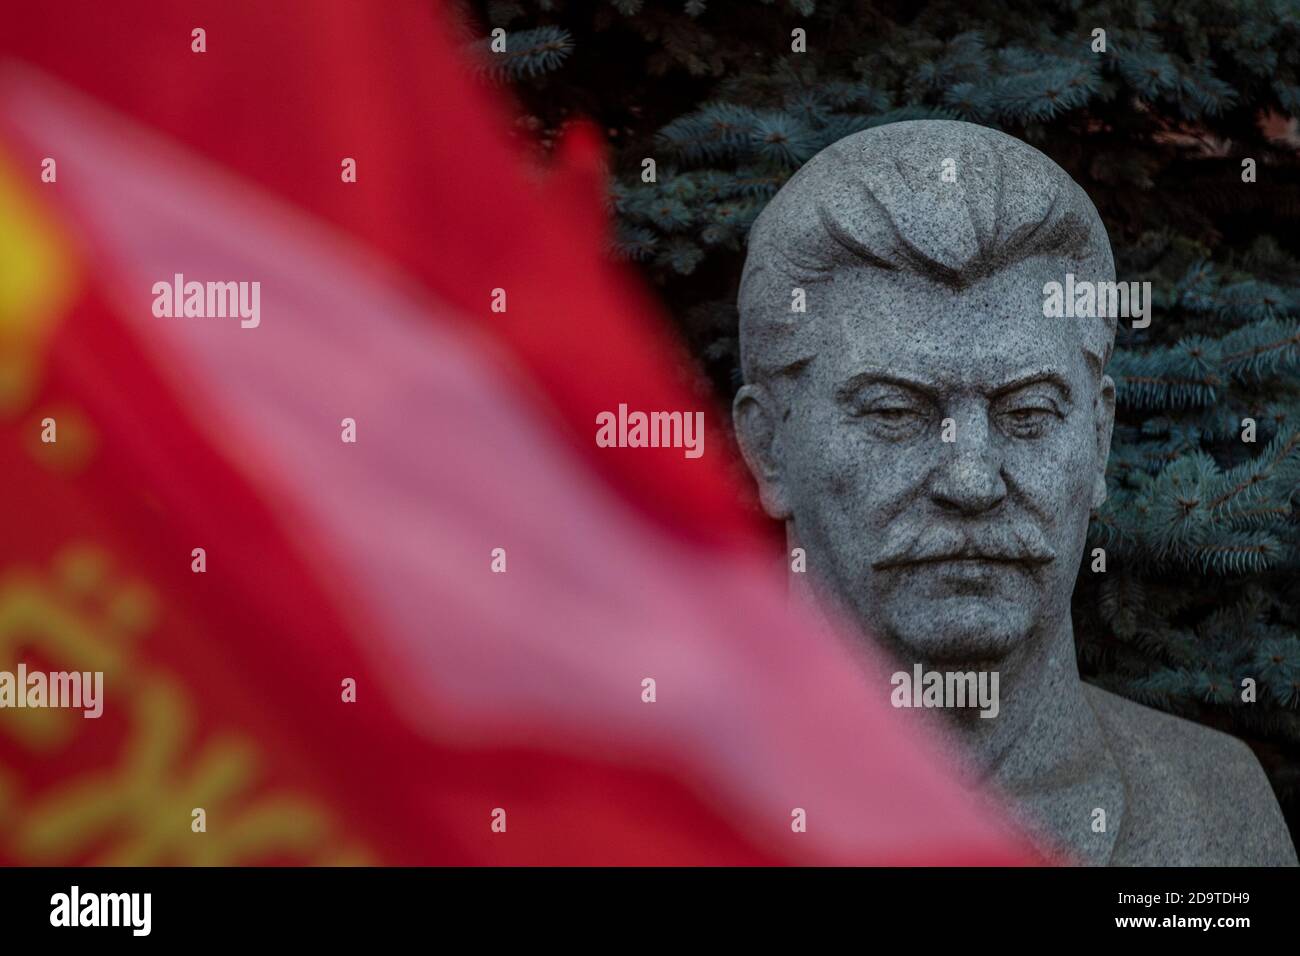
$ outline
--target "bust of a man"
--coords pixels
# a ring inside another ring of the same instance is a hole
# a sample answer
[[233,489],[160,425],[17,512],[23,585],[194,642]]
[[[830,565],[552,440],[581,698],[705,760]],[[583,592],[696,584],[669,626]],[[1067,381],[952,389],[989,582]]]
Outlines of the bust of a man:
[[790,549],[802,548],[808,570],[791,581],[850,620],[904,672],[998,674],[996,716],[967,707],[941,711],[962,755],[1045,847],[1083,863],[1119,865],[1295,865],[1295,852],[1269,783],[1249,748],[1233,737],[1128,701],[1080,681],[1069,604],[1092,511],[1103,502],[1115,400],[1114,383],[1105,373],[1116,329],[1116,316],[1047,318],[1043,304],[1048,283],[1114,282],[1114,263],[1105,229],[1089,197],[1061,168],[1037,150],[998,131],[962,122],[922,121],[887,125],[849,136],[815,155],[775,196],[753,226],[739,297],[741,358],[745,382],[733,403],[737,436],[767,512],[785,523]]

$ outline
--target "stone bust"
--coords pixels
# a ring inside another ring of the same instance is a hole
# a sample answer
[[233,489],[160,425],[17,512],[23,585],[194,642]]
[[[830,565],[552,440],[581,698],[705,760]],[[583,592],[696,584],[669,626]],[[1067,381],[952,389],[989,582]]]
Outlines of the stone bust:
[[1115,401],[1115,384],[1105,373],[1116,330],[1116,317],[1045,318],[1045,285],[1065,279],[1114,282],[1114,264],[1106,230],[1084,190],[1043,153],[998,131],[957,121],[915,121],[885,125],[849,136],[817,153],[776,195],[753,225],[738,298],[743,382],[733,404],[737,438],[768,515],[784,522],[790,549],[803,548],[807,570],[790,581],[824,607],[831,603],[902,670],[997,672],[1000,702],[993,720],[960,708],[939,711],[960,755],[1043,847],[1080,863],[1118,865],[1295,865],[1295,852],[1269,783],[1248,746],[1234,738],[1082,683],[1076,663],[1070,604],[1092,510],[1102,504]]

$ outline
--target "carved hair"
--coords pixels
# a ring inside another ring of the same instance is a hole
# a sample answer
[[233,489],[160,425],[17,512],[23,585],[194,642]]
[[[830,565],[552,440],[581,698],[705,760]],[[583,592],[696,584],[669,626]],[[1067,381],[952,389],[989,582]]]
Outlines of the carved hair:
[[[815,345],[803,332],[814,314],[791,311],[791,290],[826,280],[837,269],[857,266],[915,273],[958,289],[1029,258],[1056,258],[1081,279],[1114,282],[1114,264],[1106,231],[1091,200],[1066,172],[1040,151],[999,131],[963,122],[927,120],[889,124],[853,134],[820,151],[782,187],[753,225],[738,298],[742,370],[748,383],[797,370],[813,357]],[[1113,345],[1117,319],[1077,320],[1083,347],[1099,373],[1107,365]],[[955,160],[956,182],[943,181],[940,163],[946,157]]]

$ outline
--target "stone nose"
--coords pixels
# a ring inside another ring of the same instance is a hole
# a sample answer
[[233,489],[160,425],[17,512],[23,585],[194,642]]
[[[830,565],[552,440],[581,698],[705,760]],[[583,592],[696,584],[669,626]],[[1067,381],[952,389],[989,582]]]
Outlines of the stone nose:
[[972,415],[957,421],[954,442],[940,442],[940,461],[930,477],[930,494],[932,499],[942,510],[964,514],[979,514],[995,507],[1007,496],[1007,486],[1003,476],[1001,455],[985,417]]

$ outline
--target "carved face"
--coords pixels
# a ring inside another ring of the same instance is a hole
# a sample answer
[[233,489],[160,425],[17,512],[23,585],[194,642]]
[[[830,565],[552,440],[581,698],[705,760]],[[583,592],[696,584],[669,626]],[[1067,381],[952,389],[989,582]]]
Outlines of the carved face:
[[1090,511],[1105,497],[1104,473],[1113,416],[1114,385],[1091,368],[1073,320],[1043,318],[1043,285],[1062,278],[1062,263],[1039,259],[1022,262],[965,289],[951,289],[916,274],[846,267],[808,290],[808,318],[818,338],[815,358],[792,377],[768,386],[747,385],[736,398],[737,434],[771,515],[788,521],[819,585],[830,590],[867,629],[910,660],[924,662],[996,661],[1068,621],[1070,596],[1081,559]]

